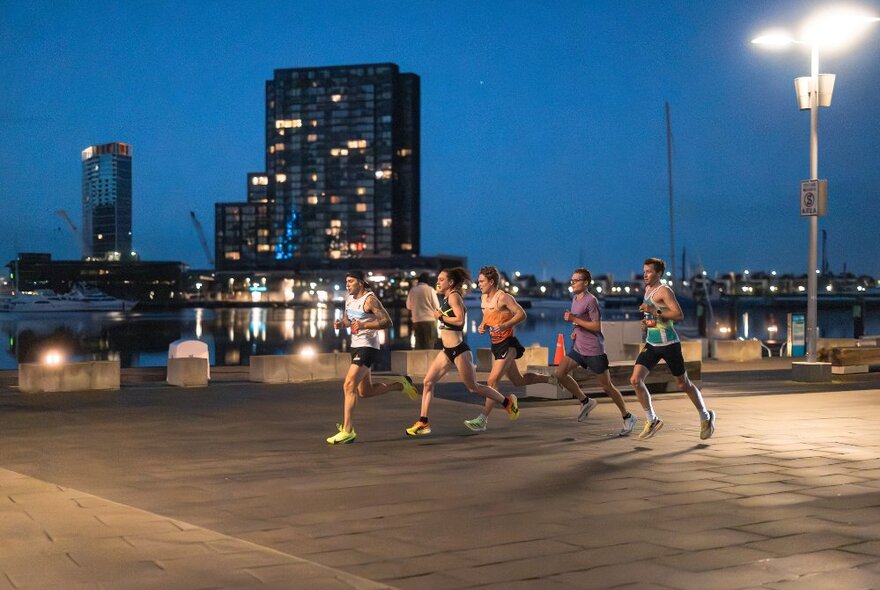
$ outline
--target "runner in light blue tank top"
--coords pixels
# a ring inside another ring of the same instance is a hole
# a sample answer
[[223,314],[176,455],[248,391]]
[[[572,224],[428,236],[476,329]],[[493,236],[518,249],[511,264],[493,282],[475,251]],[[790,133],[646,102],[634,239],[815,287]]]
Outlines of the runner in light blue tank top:
[[700,389],[688,378],[679,338],[673,322],[682,320],[684,315],[672,289],[661,282],[665,269],[665,262],[657,258],[647,258],[643,265],[643,275],[645,294],[640,310],[645,314],[641,324],[645,329],[645,344],[636,361],[630,381],[640,403],[645,410],[647,420],[639,438],[648,439],[654,436],[664,424],[654,410],[650,394],[644,381],[660,360],[664,361],[675,379],[680,390],[685,392],[700,414],[701,425],[700,438],[705,440],[713,435],[715,428],[715,412],[706,408]]

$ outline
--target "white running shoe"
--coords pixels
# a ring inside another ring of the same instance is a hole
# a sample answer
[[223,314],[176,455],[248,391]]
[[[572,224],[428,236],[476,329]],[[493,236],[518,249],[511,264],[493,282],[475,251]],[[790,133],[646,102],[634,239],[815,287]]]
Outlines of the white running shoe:
[[636,419],[634,415],[630,413],[629,417],[624,419],[624,425],[618,434],[620,437],[627,436],[632,432],[634,428],[636,423]]
[[701,419],[701,429],[700,438],[703,440],[709,439],[714,433],[715,429],[715,412],[712,410],[708,410],[709,418],[707,419]]
[[486,430],[488,421],[486,417],[481,415],[476,418],[464,421],[465,426],[472,431],[477,432],[481,432]]
[[589,398],[587,400],[581,403],[580,411],[578,417],[578,421],[581,422],[585,420],[588,416],[591,411],[599,404],[595,399]]

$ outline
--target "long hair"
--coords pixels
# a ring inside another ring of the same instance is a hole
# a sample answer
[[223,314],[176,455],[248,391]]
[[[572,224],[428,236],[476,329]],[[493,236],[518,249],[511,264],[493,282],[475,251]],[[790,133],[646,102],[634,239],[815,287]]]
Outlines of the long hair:
[[453,290],[461,293],[464,284],[470,282],[471,278],[468,272],[464,267],[456,267],[446,268],[441,271],[445,273],[450,281],[451,281]]

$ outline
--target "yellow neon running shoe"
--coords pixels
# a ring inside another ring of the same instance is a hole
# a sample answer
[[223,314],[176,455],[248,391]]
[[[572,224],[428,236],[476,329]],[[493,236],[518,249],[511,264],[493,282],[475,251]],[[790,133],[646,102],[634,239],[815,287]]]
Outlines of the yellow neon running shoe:
[[642,431],[637,438],[644,440],[652,437],[662,428],[664,424],[662,420],[658,416],[652,421],[647,421]]
[[354,442],[356,438],[356,434],[353,429],[350,433],[340,429],[335,435],[330,437],[326,439],[327,443],[332,445],[343,444],[348,444]]
[[414,385],[412,379],[407,375],[398,378],[397,381],[401,384],[403,388],[403,392],[412,400],[417,400],[419,396],[418,391]]
[[520,414],[519,409],[517,397],[515,394],[510,394],[507,398],[509,401],[509,403],[506,408],[505,408],[508,414],[509,420],[514,421],[518,419]]
[[431,428],[429,424],[420,420],[415,422],[413,426],[405,430],[406,434],[410,436],[416,436],[427,435],[431,433]]

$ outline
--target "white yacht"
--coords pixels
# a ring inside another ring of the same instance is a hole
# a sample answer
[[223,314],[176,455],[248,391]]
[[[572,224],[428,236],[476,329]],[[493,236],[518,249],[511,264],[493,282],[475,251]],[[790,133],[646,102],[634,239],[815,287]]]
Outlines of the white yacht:
[[14,295],[0,298],[0,312],[48,312],[71,311],[129,311],[136,305],[137,301],[114,298],[94,287],[78,283],[73,285],[70,292],[63,294],[57,294],[50,290],[40,290],[32,292],[19,292]]

